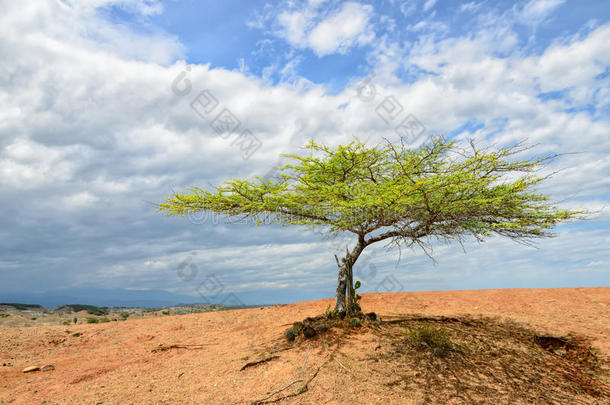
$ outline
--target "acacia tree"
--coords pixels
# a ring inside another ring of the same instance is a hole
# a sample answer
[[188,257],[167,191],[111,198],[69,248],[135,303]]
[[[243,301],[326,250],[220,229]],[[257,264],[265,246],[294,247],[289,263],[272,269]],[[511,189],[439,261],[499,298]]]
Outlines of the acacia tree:
[[394,144],[390,141],[370,147],[357,139],[346,145],[334,148],[311,141],[304,149],[309,153],[284,155],[292,162],[279,168],[276,176],[270,179],[233,179],[225,182],[212,191],[194,187],[184,194],[175,193],[158,206],[169,215],[184,215],[192,212],[209,211],[240,220],[249,219],[258,224],[271,222],[312,227],[331,234],[352,232],[356,241],[341,260],[335,256],[338,268],[335,311],[342,316],[359,309],[353,286],[352,268],[365,248],[381,241],[392,247],[422,247],[427,254],[431,242],[435,240],[462,242],[467,237],[473,237],[478,241],[495,234],[523,243],[532,243],[534,239],[553,236],[550,230],[558,223],[575,217],[583,212],[557,209],[548,196],[535,192],[535,186],[548,177],[535,174],[540,167],[555,155],[518,159],[514,156],[529,149],[520,143],[497,150],[478,148],[471,141],[469,147],[461,148],[455,142],[436,137],[418,148],[408,149],[403,142]]

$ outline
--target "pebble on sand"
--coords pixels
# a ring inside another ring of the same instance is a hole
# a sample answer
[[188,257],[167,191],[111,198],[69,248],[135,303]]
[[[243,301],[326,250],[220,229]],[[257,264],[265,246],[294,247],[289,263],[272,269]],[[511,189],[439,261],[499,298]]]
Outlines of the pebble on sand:
[[55,369],[56,368],[52,365],[45,365],[41,367],[39,366],[29,366],[23,369],[23,373],[28,373],[38,371],[51,371]]

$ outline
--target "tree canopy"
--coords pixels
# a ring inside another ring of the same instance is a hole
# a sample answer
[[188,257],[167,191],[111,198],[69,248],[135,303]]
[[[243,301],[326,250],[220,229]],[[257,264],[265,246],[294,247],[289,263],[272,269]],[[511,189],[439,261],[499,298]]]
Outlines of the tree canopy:
[[351,284],[351,268],[365,246],[385,240],[389,245],[425,247],[433,239],[462,241],[468,235],[480,240],[494,234],[530,244],[534,239],[553,236],[552,228],[560,222],[577,216],[583,212],[560,209],[545,195],[535,191],[536,186],[547,178],[538,174],[538,169],[556,155],[519,158],[515,156],[530,149],[521,143],[498,149],[479,148],[471,141],[467,148],[438,136],[416,148],[409,148],[403,143],[386,142],[370,146],[356,138],[346,145],[332,147],[311,141],[305,147],[305,153],[283,155],[291,162],[280,167],[274,178],[231,179],[211,191],[194,187],[183,193],[175,193],[158,206],[169,215],[180,215],[207,210],[241,220],[248,219],[256,223],[269,222],[314,227],[330,233],[351,232],[357,236],[356,246],[339,263],[339,281],[336,309],[344,310],[346,304],[339,302],[346,280]]

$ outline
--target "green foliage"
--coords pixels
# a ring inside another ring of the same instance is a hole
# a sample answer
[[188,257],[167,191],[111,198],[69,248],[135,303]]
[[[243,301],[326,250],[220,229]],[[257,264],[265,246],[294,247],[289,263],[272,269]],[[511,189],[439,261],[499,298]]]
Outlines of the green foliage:
[[105,323],[110,322],[110,319],[106,317],[99,319],[100,324],[101,323]]
[[126,320],[129,316],[130,314],[127,312],[122,312],[120,315],[123,320]]
[[70,320],[64,320],[62,323],[62,325],[71,325],[72,323],[72,321]]
[[99,322],[98,318],[87,318],[87,323],[99,323]]
[[9,315],[11,314],[1,313],[0,314],[0,318],[7,317],[11,316]]
[[362,326],[362,321],[358,318],[352,318],[350,322],[351,326],[356,327],[358,327]]
[[292,329],[294,329],[297,333],[297,334],[301,332],[304,326],[305,325],[301,322],[297,322],[299,321],[295,322],[294,321]]
[[[311,141],[306,147],[308,155],[284,155],[293,162],[279,168],[279,176],[270,180],[256,178],[252,180],[231,179],[212,191],[192,187],[187,194],[176,193],[158,207],[172,216],[207,210],[239,219],[251,219],[257,223],[270,222],[323,228],[330,232],[349,231],[362,236],[384,228],[383,238],[410,245],[424,237],[438,237],[446,239],[458,239],[466,234],[480,238],[495,234],[522,240],[550,236],[549,230],[559,222],[583,212],[556,209],[549,201],[549,197],[531,190],[547,177],[536,176],[534,171],[553,156],[524,159],[511,159],[516,153],[528,151],[519,144],[495,151],[487,149],[462,149],[454,142],[438,137],[418,148],[411,149],[389,143],[370,147],[358,140],[334,148]],[[370,238],[369,242],[381,240],[379,234]]]
[[[522,243],[529,243],[538,238],[554,236],[551,231],[558,223],[583,216],[586,212],[559,209],[551,201],[549,196],[538,193],[535,189],[548,177],[538,173],[554,155],[516,158],[517,154],[527,154],[530,149],[518,144],[498,149],[478,148],[471,142],[466,148],[439,136],[422,145],[411,149],[402,144],[383,143],[371,146],[357,139],[345,145],[332,147],[311,141],[305,147],[306,153],[282,155],[291,161],[278,169],[278,174],[270,179],[229,179],[211,191],[192,186],[184,193],[175,193],[157,206],[168,215],[183,215],[204,211],[218,213],[237,221],[249,220],[258,225],[262,223],[277,223],[315,228],[334,235],[350,231],[357,236],[357,243],[352,252],[348,250],[341,263],[335,255],[341,274],[345,274],[348,313],[351,317],[361,312],[358,296],[353,285],[352,267],[363,249],[372,244],[383,241],[389,246],[421,247],[427,254],[433,240],[462,242],[468,236],[480,241],[492,235],[500,235]],[[346,308],[335,308],[341,314]]]
[[453,350],[454,346],[450,339],[446,330],[441,328],[437,328],[429,325],[426,325],[413,329],[407,331],[407,340],[413,347],[420,349],[431,349],[434,354],[441,356]]
[[[350,288],[350,297],[349,302],[351,307],[350,309],[350,313],[354,315],[359,314],[360,314],[362,310],[361,311],[360,301],[362,297],[358,294],[356,292],[357,289],[361,287],[361,283],[360,281],[356,281],[353,288]],[[350,276],[350,284],[351,282],[351,274]]]
[[105,307],[99,307],[91,305],[75,304],[70,304],[65,306],[71,308],[73,312],[87,311],[88,314],[93,315],[100,316],[107,315],[109,310]]
[[168,310],[163,310],[162,313],[164,315],[170,315],[170,311]]
[[322,333],[328,331],[329,328],[327,324],[323,323],[319,323],[321,324],[316,325],[315,329],[318,333]]
[[33,321],[37,319],[36,317],[32,317],[31,320],[33,320]]
[[298,332],[293,329],[294,328],[290,328],[285,331],[285,336],[289,341],[293,341],[298,336]]

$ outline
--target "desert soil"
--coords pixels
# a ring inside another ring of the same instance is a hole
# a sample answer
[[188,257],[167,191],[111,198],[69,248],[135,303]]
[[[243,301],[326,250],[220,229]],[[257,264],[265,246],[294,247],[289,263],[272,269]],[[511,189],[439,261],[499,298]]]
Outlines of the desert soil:
[[[309,404],[332,403],[385,403],[408,404],[425,403],[423,393],[374,382],[380,365],[365,361],[367,354],[374,353],[380,344],[380,337],[365,327],[338,339],[326,341],[320,338],[288,344],[282,334],[293,322],[323,313],[332,300],[328,299],[287,305],[86,325],[17,327],[0,328],[0,403],[24,404],[53,403],[117,404],[146,403],[240,404],[259,399],[299,378],[310,380],[307,391],[280,402]],[[385,319],[408,315],[450,316],[473,315],[513,321],[545,334],[563,336],[573,333],[588,337],[604,362],[610,357],[610,287],[598,288],[544,289],[523,289],[364,294],[361,303],[365,312],[374,311]],[[54,365],[52,371],[23,373],[24,367]],[[247,363],[270,355],[279,356],[258,365],[239,370]],[[297,383],[269,399],[296,393],[302,382]],[[607,398],[601,397],[589,403],[609,403]],[[154,350],[171,345],[182,345],[166,350]],[[448,403],[464,403],[459,396]]]

